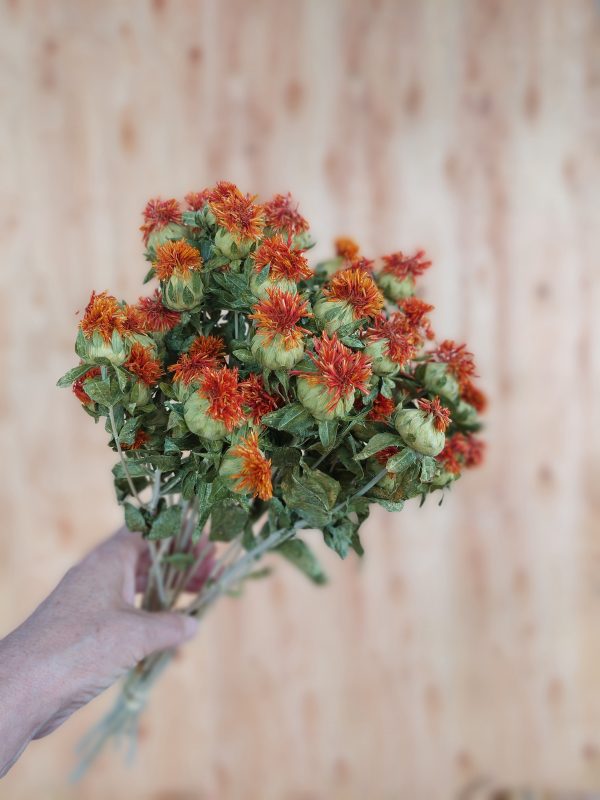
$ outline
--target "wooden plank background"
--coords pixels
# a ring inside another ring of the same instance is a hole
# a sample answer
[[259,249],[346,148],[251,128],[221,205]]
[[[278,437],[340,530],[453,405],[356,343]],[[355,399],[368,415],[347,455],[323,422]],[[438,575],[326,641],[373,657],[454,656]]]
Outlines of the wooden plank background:
[[76,317],[92,287],[135,299],[144,270],[137,226],[147,197],[179,195],[225,177],[260,195],[292,190],[326,253],[335,234],[353,233],[370,255],[423,244],[436,262],[423,284],[442,335],[466,340],[477,354],[483,385],[493,398],[488,433],[490,448],[486,467],[462,481],[440,510],[435,503],[394,516],[374,513],[363,534],[368,553],[362,564],[323,553],[333,583],[319,591],[282,565],[275,579],[253,587],[242,601],[225,600],[156,691],[137,762],[129,771],[110,753],[78,788],[64,783],[77,737],[108,707],[109,696],[96,701],[46,740],[34,743],[0,787],[0,798],[199,800],[449,800],[479,777],[496,786],[597,793],[600,789],[600,279],[598,266],[600,15],[597,2],[561,0],[297,0],[4,0],[1,4],[1,249],[0,364],[1,451],[0,624],[4,634],[34,608],[72,562],[115,526],[119,518],[108,473],[113,460],[103,435],[53,383],[72,363]]

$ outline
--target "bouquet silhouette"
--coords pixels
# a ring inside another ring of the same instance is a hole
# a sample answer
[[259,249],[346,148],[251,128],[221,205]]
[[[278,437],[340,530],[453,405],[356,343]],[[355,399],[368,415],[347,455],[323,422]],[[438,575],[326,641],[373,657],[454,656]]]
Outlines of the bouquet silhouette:
[[[351,551],[363,555],[359,531],[373,503],[398,512],[407,500],[442,493],[467,469],[481,462],[483,447],[476,435],[486,398],[474,385],[475,365],[466,347],[447,340],[437,342],[429,317],[434,308],[415,296],[416,280],[430,265],[421,251],[409,257],[398,251],[374,261],[364,257],[351,239],[337,239],[335,258],[310,268],[306,254],[312,245],[307,224],[289,195],[278,195],[262,205],[230,183],[222,182],[210,189],[187,195],[184,206],[175,200],[151,200],[146,206],[142,231],[149,268],[145,281],[159,286],[132,305],[103,292],[92,294],[79,325],[75,347],[80,362],[58,382],[71,387],[86,412],[96,421],[104,420],[110,444],[119,458],[113,469],[115,491],[129,529],[143,533],[153,561],[141,606],[150,610],[181,608],[184,613],[201,615],[221,596],[239,589],[245,580],[267,573],[256,565],[266,552],[278,553],[319,584],[326,578],[303,530],[320,531],[325,543],[343,558]],[[138,722],[152,684],[172,655],[166,651],[145,659],[128,675],[114,709],[83,742],[82,767],[87,766],[110,737],[126,735],[135,742]]]

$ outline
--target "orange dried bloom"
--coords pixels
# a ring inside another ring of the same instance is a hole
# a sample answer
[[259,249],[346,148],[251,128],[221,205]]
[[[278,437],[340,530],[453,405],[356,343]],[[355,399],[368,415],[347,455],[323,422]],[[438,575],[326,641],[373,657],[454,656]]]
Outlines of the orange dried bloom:
[[114,330],[121,334],[125,330],[126,314],[123,308],[114,297],[104,292],[97,294],[93,291],[80,324],[81,329],[86,337],[90,338],[94,332],[98,332],[108,344],[111,339]]
[[178,240],[176,241],[168,241],[158,247],[156,253],[156,259],[154,262],[154,267],[159,280],[167,280],[175,273],[183,276],[188,275],[190,271],[201,269],[203,261],[199,251],[184,240]]
[[465,466],[468,468],[477,467],[483,462],[485,450],[485,442],[470,434],[465,434],[464,456]]
[[271,200],[264,204],[263,208],[264,212],[266,225],[276,230],[288,232],[287,233],[292,236],[299,234],[308,230],[309,226],[308,222],[298,211],[297,205],[293,204],[292,195],[289,193],[285,195],[281,194],[275,195]]
[[143,213],[144,222],[140,228],[143,234],[144,242],[146,244],[151,233],[162,228],[171,223],[182,224],[181,208],[177,200],[171,199],[163,201],[158,198],[155,198],[148,201]]
[[312,272],[302,251],[292,249],[288,243],[280,236],[275,236],[263,241],[254,254],[253,259],[255,272],[260,272],[270,263],[269,275],[272,280],[280,280],[284,279],[296,282],[311,276]]
[[362,270],[368,274],[372,275],[374,271],[374,266],[375,262],[373,260],[363,257],[357,257],[352,260],[349,265],[348,269],[358,270]]
[[434,419],[434,426],[438,431],[443,432],[448,428],[451,419],[449,410],[441,404],[439,397],[435,396],[433,400],[421,399],[417,401],[419,408],[429,414],[433,415]]
[[150,439],[149,435],[143,430],[139,429],[137,432],[133,443],[129,444],[121,443],[120,446],[122,450],[135,450],[140,449],[143,445],[147,444]]
[[341,343],[335,334],[330,338],[325,331],[320,338],[313,338],[315,354],[308,353],[316,368],[316,371],[294,371],[290,374],[304,378],[311,384],[326,387],[330,399],[327,406],[328,411],[333,410],[341,399],[351,394],[355,389],[365,394],[368,393],[368,383],[372,374],[369,359],[359,351],[355,352]]
[[352,238],[346,237],[338,237],[334,243],[337,256],[343,258],[348,261],[353,261],[358,257],[360,249],[358,244]]
[[234,235],[245,239],[256,240],[260,238],[265,223],[262,207],[254,203],[256,196],[244,196],[234,184],[226,182],[220,182],[209,194],[209,204],[218,224]]
[[277,409],[281,403],[281,399],[272,395],[266,390],[262,376],[255,373],[250,373],[247,379],[240,384],[240,389],[242,393],[243,403],[250,411],[254,424],[260,424],[263,416]]
[[215,420],[222,422],[230,431],[243,420],[244,416],[242,405],[242,395],[239,389],[237,368],[231,369],[225,367],[218,369],[208,368],[204,369],[200,378],[200,386],[197,393],[210,403],[207,414]]
[[251,431],[248,435],[239,442],[230,452],[233,457],[241,459],[242,467],[239,473],[232,475],[233,479],[238,481],[237,491],[249,491],[255,496],[263,500],[269,500],[272,496],[271,461],[264,456],[259,447],[258,436],[255,431]]
[[258,331],[264,336],[267,343],[271,342],[277,334],[282,335],[286,349],[290,349],[298,344],[307,330],[297,324],[302,318],[312,316],[308,309],[308,302],[297,294],[275,288],[267,289],[268,298],[257,303],[253,308],[253,312],[247,318],[256,320]]
[[400,452],[400,448],[395,446],[390,446],[377,452],[375,455],[376,460],[383,466],[385,466],[388,460],[393,456]]
[[140,380],[149,386],[155,385],[162,374],[162,366],[160,361],[154,357],[152,350],[144,346],[138,342],[134,342],[131,349],[129,357],[123,366]]
[[351,305],[356,319],[376,316],[384,306],[384,299],[376,284],[365,270],[349,268],[335,274],[329,283],[329,287],[323,289],[323,294],[333,301],[345,301]]
[[80,402],[84,405],[94,405],[94,401],[90,398],[83,387],[83,383],[89,379],[92,378],[101,376],[101,371],[100,367],[92,367],[83,375],[73,382],[72,391]]
[[211,189],[205,189],[199,192],[190,192],[185,195],[185,200],[190,210],[195,211],[201,210],[208,201],[211,193]]
[[464,450],[463,440],[464,438],[462,434],[459,433],[447,438],[444,448],[436,458],[446,471],[454,475],[459,474],[462,467],[461,460]]
[[378,394],[373,403],[373,405],[367,416],[367,420],[378,422],[383,422],[388,421],[395,408],[396,404],[392,399],[388,398],[381,394]]
[[382,314],[377,317],[372,326],[367,329],[367,338],[373,340],[380,340],[384,339],[388,341],[388,355],[391,360],[401,366],[414,357],[419,339],[411,329],[405,316],[399,313],[393,313],[389,318]]
[[188,352],[181,355],[176,363],[167,368],[173,373],[173,380],[178,381],[187,386],[194,381],[199,380],[205,368],[215,368],[225,361],[225,344],[221,337],[209,335],[207,336],[199,336],[192,344]]
[[144,330],[149,332],[164,333],[171,330],[178,325],[181,317],[180,312],[172,311],[164,306],[162,300],[162,295],[159,289],[156,289],[151,297],[143,297],[139,299],[137,306],[141,316],[141,322]]
[[402,252],[398,252],[383,256],[384,265],[381,272],[389,273],[402,280],[410,276],[414,278],[420,275],[431,266],[431,261],[425,260],[425,251],[419,250],[413,257],[406,257]]
[[470,377],[475,375],[475,366],[473,358],[473,354],[466,350],[466,345],[457,345],[453,340],[444,340],[431,354],[434,361],[446,363],[449,369],[456,378],[461,388],[465,385]]
[[465,380],[461,390],[461,399],[473,406],[477,412],[482,413],[486,410],[488,403],[487,396],[480,390],[469,380]]
[[125,305],[124,308],[125,317],[123,329],[126,333],[135,334],[144,332],[145,328],[144,317],[137,306]]

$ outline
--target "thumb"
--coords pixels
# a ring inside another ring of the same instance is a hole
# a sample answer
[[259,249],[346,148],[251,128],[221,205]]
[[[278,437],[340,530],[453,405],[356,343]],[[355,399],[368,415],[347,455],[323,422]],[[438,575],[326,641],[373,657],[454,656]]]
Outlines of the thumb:
[[143,643],[144,656],[162,650],[174,648],[190,639],[196,634],[198,627],[198,621],[191,616],[176,612],[154,612],[138,611]]

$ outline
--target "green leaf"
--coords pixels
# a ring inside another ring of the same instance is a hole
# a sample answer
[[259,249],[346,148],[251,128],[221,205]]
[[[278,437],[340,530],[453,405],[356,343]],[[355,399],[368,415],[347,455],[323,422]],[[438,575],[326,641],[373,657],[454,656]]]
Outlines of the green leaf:
[[104,406],[109,407],[113,406],[121,398],[121,392],[116,382],[111,382],[109,378],[93,378],[85,382],[85,390],[89,397],[96,402]]
[[262,423],[272,428],[294,434],[303,434],[314,425],[314,420],[307,410],[300,403],[296,402],[265,415],[262,419]]
[[418,454],[413,450],[411,448],[405,447],[402,451],[388,459],[386,466],[387,472],[398,473],[402,473],[411,466],[418,460]]
[[340,490],[340,485],[338,481],[318,470],[306,468],[302,471],[298,466],[285,475],[281,484],[283,498],[288,507],[295,510],[310,525],[320,529],[330,521],[331,514]]
[[376,497],[370,497],[369,500],[378,504],[388,511],[393,512],[401,511],[404,506],[404,501],[393,501],[382,498]]
[[179,531],[181,527],[182,509],[180,506],[173,506],[163,510],[156,518],[153,523],[148,538],[151,540],[155,540],[167,538],[176,535]]
[[438,464],[434,457],[428,456],[422,456],[421,463],[420,480],[424,483],[429,483],[433,480]]
[[325,448],[332,448],[335,444],[338,427],[338,423],[335,419],[330,421],[320,421],[318,425],[319,435],[321,442]]
[[143,280],[143,284],[147,283],[154,278],[155,274],[155,270],[154,267],[151,267],[146,274]]
[[345,558],[350,548],[352,547],[353,539],[357,529],[357,525],[346,519],[333,526],[328,526],[324,531],[324,540],[328,547],[334,550],[341,558]]
[[162,559],[162,563],[171,565],[176,569],[182,570],[187,568],[193,564],[195,560],[195,556],[190,553],[173,553],[175,554],[165,555]]
[[148,529],[148,526],[145,518],[141,510],[137,507],[128,502],[123,503],[125,523],[126,527],[131,531],[138,531],[142,533],[146,533]]
[[391,446],[395,446],[404,447],[404,442],[398,434],[386,433],[380,433],[373,436],[366,445],[361,452],[356,455],[356,460],[363,460],[372,456],[376,453]]
[[212,509],[211,516],[210,539],[220,541],[230,541],[243,531],[248,517],[248,512],[240,506],[229,503],[219,503]]
[[88,364],[82,364],[71,369],[62,376],[57,382],[57,387],[64,388],[71,386],[74,381],[81,377],[90,370],[91,366]]
[[364,342],[360,338],[353,336],[348,335],[340,338],[341,342],[348,347],[358,349],[363,349],[365,346]]
[[299,539],[295,539],[284,542],[275,549],[275,552],[279,553],[300,570],[316,584],[323,584],[327,582],[327,577],[313,552],[305,542]]
[[302,452],[298,448],[290,447],[275,447],[269,454],[273,467],[292,466],[296,466],[300,461],[302,457]]
[[129,445],[133,443],[141,420],[138,418],[132,417],[124,423],[119,432],[119,443]]

